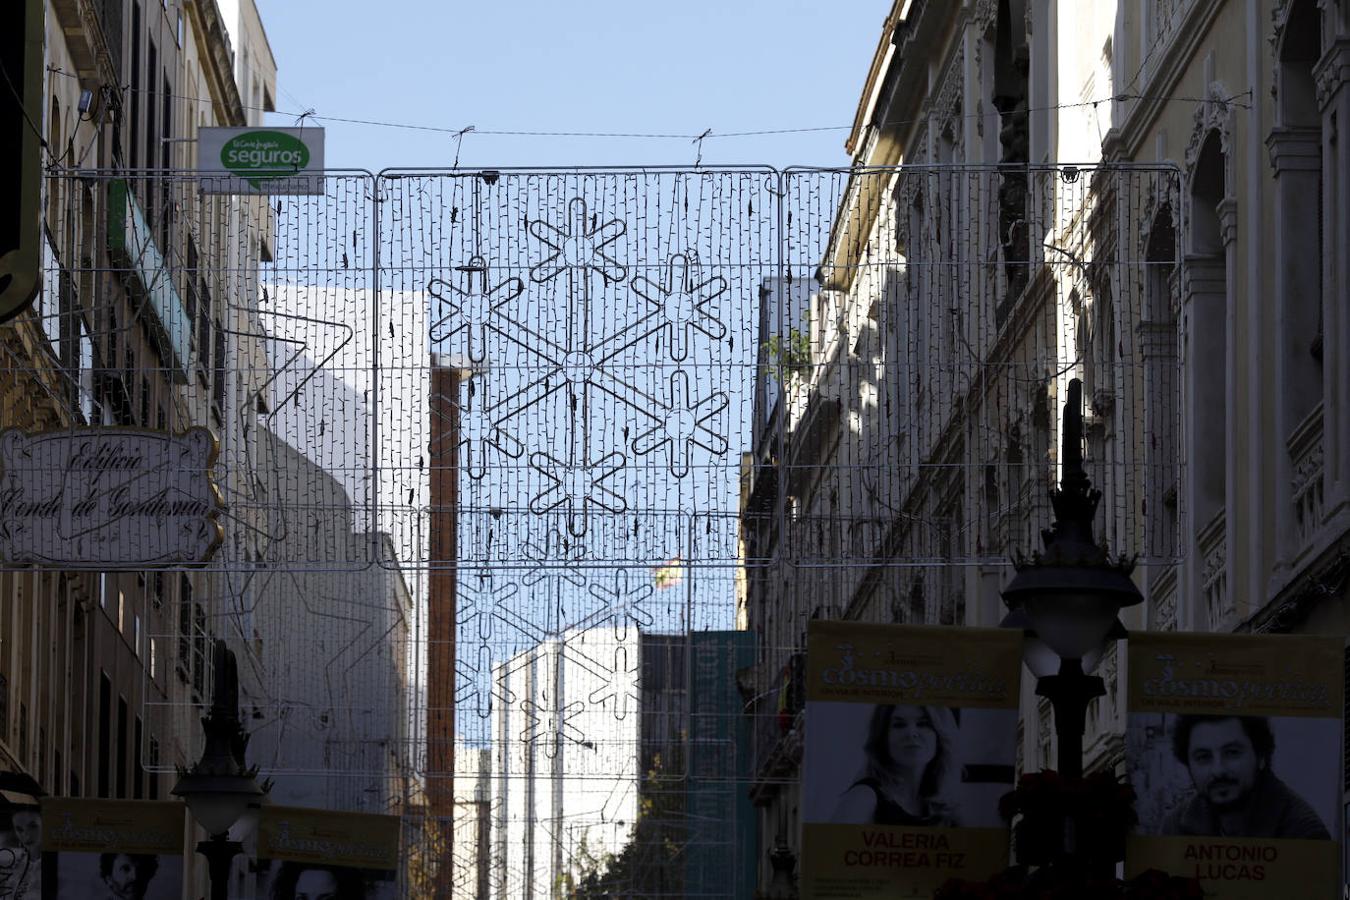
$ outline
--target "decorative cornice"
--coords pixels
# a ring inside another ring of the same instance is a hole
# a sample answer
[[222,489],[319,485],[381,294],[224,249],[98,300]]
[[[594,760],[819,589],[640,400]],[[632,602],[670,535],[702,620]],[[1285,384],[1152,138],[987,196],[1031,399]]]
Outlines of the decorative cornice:
[[[1234,117],[1227,90],[1222,82],[1215,81],[1206,86],[1204,100],[1198,104],[1193,117],[1194,125],[1184,155],[1184,167],[1188,182],[1193,179],[1197,160],[1204,141],[1211,131],[1218,131],[1225,161],[1226,175],[1231,173],[1231,146]],[[1225,178],[1226,185],[1232,185],[1231,179]]]
[[217,114],[218,119],[222,124],[240,126],[246,124],[243,104],[234,75],[232,54],[226,29],[216,0],[195,0],[187,5],[194,29],[199,33],[206,52],[202,54],[202,66]]
[[977,33],[986,36],[992,32],[996,25],[997,9],[997,0],[977,0],[972,17],[977,29]]
[[1342,37],[1333,42],[1313,68],[1313,72],[1319,109],[1324,112],[1328,111],[1335,98],[1350,80],[1350,37]]
[[950,128],[957,143],[964,144],[964,128],[951,126],[961,113],[961,103],[964,86],[964,48],[959,46],[948,65],[945,77],[932,105],[933,115],[940,133]]

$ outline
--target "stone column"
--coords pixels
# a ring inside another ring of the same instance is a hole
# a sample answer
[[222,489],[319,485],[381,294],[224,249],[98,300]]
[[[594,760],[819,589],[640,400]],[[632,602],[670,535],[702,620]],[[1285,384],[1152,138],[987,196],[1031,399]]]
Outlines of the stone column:
[[1182,548],[1185,560],[1182,596],[1188,600],[1178,614],[1178,628],[1185,629],[1207,626],[1200,600],[1200,567],[1202,558],[1197,535],[1224,506],[1225,488],[1222,465],[1214,465],[1216,450],[1225,464],[1228,456],[1225,406],[1227,354],[1228,273],[1224,255],[1186,255],[1183,270],[1182,314],[1183,344],[1183,426],[1184,488],[1181,499]]
[[1282,572],[1299,549],[1291,491],[1292,465],[1287,445],[1290,436],[1316,406],[1322,392],[1322,375],[1312,353],[1312,345],[1319,328],[1321,272],[1312,263],[1317,260],[1318,231],[1317,210],[1313,200],[1317,196],[1321,158],[1318,128],[1282,126],[1271,129],[1267,142],[1274,174],[1274,301],[1277,357],[1275,403],[1276,438],[1274,451],[1275,497],[1276,573]]
[[1339,37],[1313,68],[1322,120],[1323,198],[1323,305],[1324,313],[1323,370],[1324,380],[1323,409],[1325,510],[1328,517],[1350,516],[1350,306],[1346,299],[1350,286],[1350,255],[1343,250],[1350,245],[1350,37]]

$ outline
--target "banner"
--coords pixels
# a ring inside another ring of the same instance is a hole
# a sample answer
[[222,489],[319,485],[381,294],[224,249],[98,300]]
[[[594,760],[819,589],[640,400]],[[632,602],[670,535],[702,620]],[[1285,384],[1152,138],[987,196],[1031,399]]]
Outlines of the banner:
[[1016,754],[1022,634],[1017,631],[812,621],[808,632],[801,897],[822,900],[929,896],[949,878],[984,880],[1008,865],[1009,834],[998,810],[999,799],[1012,788]]
[[44,900],[88,900],[92,898],[127,898],[133,900],[176,900],[185,895],[183,882],[184,804],[178,801],[104,800],[46,798],[42,800],[44,868],[41,895]]
[[1139,827],[1127,844],[1126,877],[1151,869],[1200,879],[1208,897],[1223,900],[1340,896],[1340,828],[1344,651],[1342,639],[1318,637],[1139,633],[1130,637],[1127,752],[1131,780],[1138,797]]
[[209,429],[197,426],[179,434],[116,426],[71,428],[53,432],[28,433],[18,429],[0,429],[0,560],[10,565],[107,566],[120,569],[208,562],[221,542],[223,533],[217,520],[224,506],[211,476],[219,447]]
[[394,900],[398,895],[400,824],[399,817],[304,808],[264,807],[258,831],[258,897],[270,900],[295,900],[302,897],[339,897],[345,900]]
[[201,190],[208,194],[323,194],[324,129],[317,127],[293,128],[271,127],[203,127],[198,130],[198,166]]

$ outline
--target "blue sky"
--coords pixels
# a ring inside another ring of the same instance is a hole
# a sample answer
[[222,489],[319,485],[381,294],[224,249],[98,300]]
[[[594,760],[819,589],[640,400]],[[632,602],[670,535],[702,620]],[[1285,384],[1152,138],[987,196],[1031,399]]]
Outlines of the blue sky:
[[[693,134],[845,126],[811,133],[706,139],[701,152],[704,164],[845,165],[843,145],[890,1],[880,0],[682,0],[673,3],[627,0],[380,0],[257,1],[278,61],[279,110],[447,128],[477,127],[462,141],[461,166],[692,165],[699,149],[688,139],[580,138],[490,135],[481,131],[579,131]],[[455,138],[450,134],[324,121],[329,168],[446,167],[455,159]],[[273,124],[292,124],[294,117],[277,114]]]

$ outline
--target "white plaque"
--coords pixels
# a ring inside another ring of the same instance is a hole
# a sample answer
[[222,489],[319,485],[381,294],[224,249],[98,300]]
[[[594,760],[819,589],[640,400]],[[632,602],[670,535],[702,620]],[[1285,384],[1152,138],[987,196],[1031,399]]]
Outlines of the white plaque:
[[182,434],[118,427],[91,427],[32,434],[15,429],[0,430],[0,560],[7,564],[31,564],[67,567],[134,568],[207,562],[223,539],[217,519],[223,504],[210,472],[218,450],[215,439],[207,428],[193,428]]

